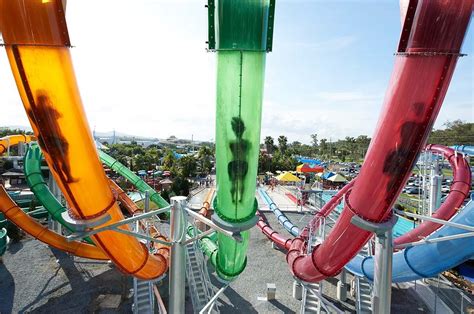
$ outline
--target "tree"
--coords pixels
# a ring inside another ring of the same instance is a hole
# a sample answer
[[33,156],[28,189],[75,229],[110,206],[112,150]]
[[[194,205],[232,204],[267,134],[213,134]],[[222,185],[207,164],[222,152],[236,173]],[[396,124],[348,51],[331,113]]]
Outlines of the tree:
[[171,188],[174,194],[174,195],[185,196],[189,195],[189,191],[191,186],[190,182],[185,178],[179,176],[175,178]]
[[264,140],[266,150],[268,154],[272,154],[274,150],[274,146],[275,147],[273,138],[270,136],[266,136]]
[[312,134],[310,135],[311,139],[311,143],[313,147],[317,147],[318,145],[318,138],[317,140],[318,135],[315,133],[316,134]]
[[326,156],[327,156],[329,152],[328,147],[327,140],[326,138],[322,138],[320,141],[320,151],[321,155]]
[[24,134],[28,135],[32,135],[34,133],[30,131],[26,131],[19,129],[2,128],[4,127],[0,128],[0,137],[4,137],[10,135]]
[[164,170],[172,170],[176,162],[176,158],[172,150],[167,150],[163,159],[163,161],[162,165]]
[[258,173],[262,174],[269,171],[272,171],[272,159],[269,154],[263,153],[265,152],[260,152],[258,163]]
[[178,163],[179,173],[183,178],[187,178],[193,176],[195,176],[195,174],[197,167],[197,162],[195,158],[193,156],[187,155],[188,156],[184,156],[178,160]]
[[448,121],[442,126],[446,127],[444,129],[434,130],[432,131],[428,140],[428,143],[440,144],[445,146],[460,145],[472,145],[474,142],[474,123],[468,123],[461,120],[456,120],[452,122]]
[[286,136],[282,135],[281,134],[278,138],[278,146],[281,153],[284,154],[286,153],[288,147],[287,143],[288,141]]
[[198,164],[201,172],[206,175],[210,173],[212,168],[212,162],[211,162],[213,155],[212,149],[206,146],[201,146],[198,152]]
[[355,140],[356,142],[358,158],[364,158],[370,144],[371,139],[368,136],[364,135],[359,135]]

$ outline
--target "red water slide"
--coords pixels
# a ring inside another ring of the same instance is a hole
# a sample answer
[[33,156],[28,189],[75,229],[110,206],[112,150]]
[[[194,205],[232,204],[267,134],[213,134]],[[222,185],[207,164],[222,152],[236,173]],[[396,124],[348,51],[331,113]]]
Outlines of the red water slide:
[[[428,145],[425,149],[442,154],[449,162],[453,170],[453,181],[450,188],[450,191],[442,205],[441,205],[431,217],[446,220],[448,220],[456,214],[462,205],[465,199],[469,194],[471,183],[471,174],[470,167],[463,154],[457,153],[452,149],[441,145]],[[405,234],[395,239],[394,241],[395,245],[417,241],[429,235],[443,225],[428,221],[425,221],[416,228]]]
[[388,219],[393,205],[408,177],[418,154],[425,142],[439,111],[448,88],[473,9],[474,0],[411,0],[408,4],[393,72],[379,121],[359,175],[351,191],[346,194],[344,210],[336,224],[324,242],[313,250],[312,255],[305,255],[306,242],[303,235],[293,240],[287,258],[292,274],[307,282],[316,282],[337,274],[347,262],[355,256],[373,234],[351,224],[352,217],[356,215],[368,221],[382,222]]

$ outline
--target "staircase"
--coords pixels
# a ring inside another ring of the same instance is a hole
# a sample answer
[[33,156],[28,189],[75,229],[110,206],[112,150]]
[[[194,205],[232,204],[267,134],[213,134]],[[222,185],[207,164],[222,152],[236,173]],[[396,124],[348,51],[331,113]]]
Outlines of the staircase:
[[[357,313],[372,313],[372,286],[368,280],[364,277],[356,277],[356,285],[357,289],[356,310]],[[371,240],[363,247],[359,253],[359,255],[365,256],[369,256],[371,248],[369,244]]]
[[357,293],[357,303],[356,312],[359,313],[372,313],[372,289],[371,285],[368,280],[364,277],[356,277]]
[[145,281],[134,278],[133,285],[134,283],[134,301],[133,310],[134,314],[143,314],[154,313],[154,299],[152,283],[151,281]]
[[[203,254],[197,246],[197,241],[186,246],[186,275],[189,289],[192,300],[194,311],[194,313],[199,313],[211,299],[211,295],[214,295],[213,291],[205,264],[205,260]],[[217,313],[217,310],[212,310],[211,313]]]
[[303,291],[301,307],[300,313],[321,313],[321,302],[319,298],[320,290],[320,283],[308,283],[303,286]]

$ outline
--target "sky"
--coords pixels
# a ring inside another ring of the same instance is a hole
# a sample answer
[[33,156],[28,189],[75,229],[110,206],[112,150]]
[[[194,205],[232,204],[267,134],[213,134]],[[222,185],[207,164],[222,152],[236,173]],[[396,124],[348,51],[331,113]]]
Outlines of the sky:
[[[68,0],[66,16],[72,45],[72,58],[83,102],[91,128],[100,131],[116,131],[133,135],[166,138],[171,135],[202,140],[214,140],[215,134],[216,53],[206,52],[207,28],[206,0]],[[272,136],[286,135],[290,141],[311,142],[310,134],[317,133],[319,138],[335,140],[346,136],[371,135],[374,131],[394,62],[400,29],[400,12],[398,0],[277,0],[275,18],[273,51],[267,55],[261,138]],[[474,95],[473,26],[471,22],[462,50],[467,56],[460,59],[435,127],[440,128],[446,121],[458,119],[474,122]],[[5,52],[0,52],[0,91],[3,101],[3,111],[0,115],[0,126],[17,125],[29,125],[10,70]]]

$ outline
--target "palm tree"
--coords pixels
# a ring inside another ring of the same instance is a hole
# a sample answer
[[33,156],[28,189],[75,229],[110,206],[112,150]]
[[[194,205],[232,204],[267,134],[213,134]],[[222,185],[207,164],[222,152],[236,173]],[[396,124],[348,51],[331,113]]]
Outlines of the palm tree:
[[274,141],[272,137],[270,136],[266,136],[264,140],[266,150],[268,154],[272,154],[274,150]]

